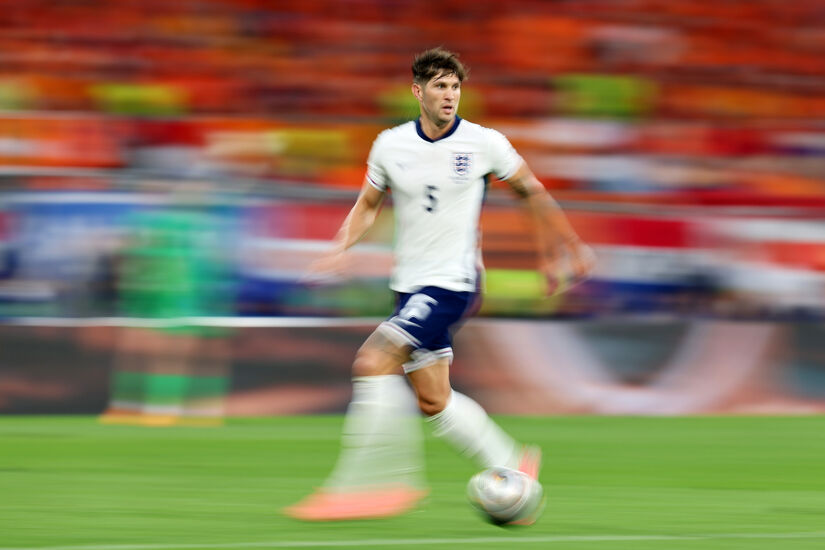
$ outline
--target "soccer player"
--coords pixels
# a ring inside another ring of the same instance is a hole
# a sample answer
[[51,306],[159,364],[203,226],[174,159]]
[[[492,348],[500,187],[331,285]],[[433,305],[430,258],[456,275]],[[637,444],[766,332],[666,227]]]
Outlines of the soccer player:
[[408,413],[416,404],[437,435],[483,467],[508,466],[538,477],[540,450],[518,444],[493,422],[477,402],[451,388],[449,373],[452,357],[451,330],[477,307],[482,275],[478,221],[490,173],[505,181],[523,199],[535,222],[539,246],[539,267],[546,276],[550,293],[556,291],[564,278],[582,279],[592,269],[595,259],[591,249],[578,238],[562,211],[502,134],[460,118],[457,113],[466,70],[455,54],[437,47],[414,57],[412,91],[420,106],[420,118],[382,132],[371,147],[365,181],[353,207],[336,236],[334,250],[313,265],[316,274],[341,272],[347,251],[372,227],[387,192],[392,191],[396,223],[395,260],[390,287],[397,293],[396,311],[365,340],[353,363],[353,397],[347,412],[338,464],[321,489],[284,511],[290,516],[305,520],[340,520],[392,516],[409,510],[427,493],[420,480],[420,436]]

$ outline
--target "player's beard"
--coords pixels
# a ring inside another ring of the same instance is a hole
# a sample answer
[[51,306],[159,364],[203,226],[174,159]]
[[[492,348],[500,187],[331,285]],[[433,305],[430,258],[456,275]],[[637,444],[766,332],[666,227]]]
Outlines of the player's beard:
[[448,113],[443,109],[444,105],[438,106],[435,110],[428,113],[430,119],[438,128],[443,128],[453,123],[457,112],[457,104],[452,105],[452,110]]

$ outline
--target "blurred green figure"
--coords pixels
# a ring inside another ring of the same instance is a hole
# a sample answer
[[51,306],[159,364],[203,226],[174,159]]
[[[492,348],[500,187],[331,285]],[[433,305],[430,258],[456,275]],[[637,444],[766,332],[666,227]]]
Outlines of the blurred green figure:
[[229,299],[225,246],[221,246],[223,219],[211,210],[209,197],[187,194],[165,205],[136,211],[128,222],[128,236],[121,252],[118,269],[118,286],[120,309],[127,318],[158,320],[158,326],[150,328],[123,327],[117,342],[118,351],[109,406],[101,419],[108,423],[134,423],[143,425],[200,424],[220,424],[223,416],[225,396],[229,386],[227,331],[221,328],[198,326],[187,318],[227,314]]

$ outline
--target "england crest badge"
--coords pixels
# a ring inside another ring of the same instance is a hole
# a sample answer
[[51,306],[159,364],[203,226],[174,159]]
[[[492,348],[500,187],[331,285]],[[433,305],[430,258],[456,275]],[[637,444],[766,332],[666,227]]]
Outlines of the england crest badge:
[[453,153],[453,168],[455,175],[463,177],[469,175],[472,161],[472,153]]

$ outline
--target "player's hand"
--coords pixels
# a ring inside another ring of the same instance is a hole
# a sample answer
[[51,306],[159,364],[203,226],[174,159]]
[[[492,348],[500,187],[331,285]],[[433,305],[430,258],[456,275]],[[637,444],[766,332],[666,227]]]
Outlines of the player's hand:
[[300,282],[311,284],[327,284],[341,280],[345,275],[347,271],[349,263],[349,256],[344,250],[336,249],[326,253],[311,263],[304,275],[300,278]]
[[544,276],[547,284],[546,289],[547,296],[555,296],[564,286],[564,279],[563,258],[555,257],[551,258],[542,258],[540,262],[540,270]]
[[542,257],[540,268],[546,279],[548,296],[553,296],[564,292],[589,278],[595,266],[596,257],[591,247],[577,239],[567,243],[551,257]]
[[578,280],[585,280],[590,277],[596,263],[596,255],[592,248],[580,240],[576,240],[575,242],[568,244],[568,255],[570,262],[570,267],[573,277]]

